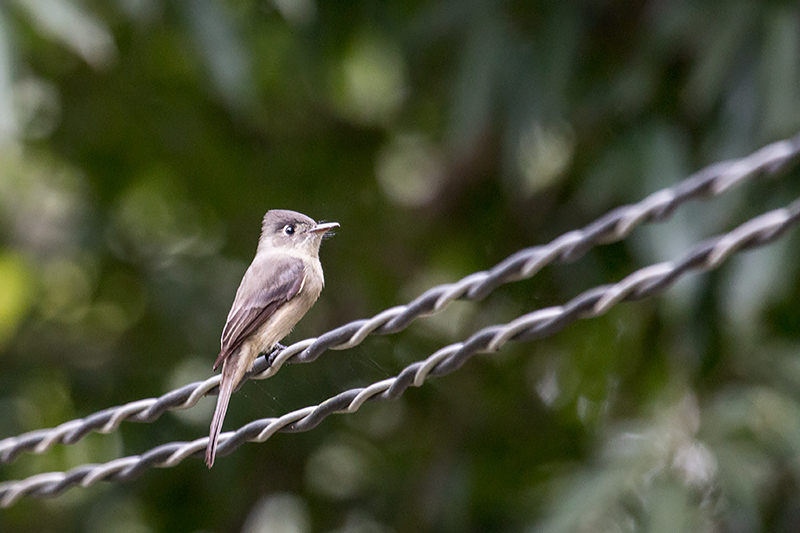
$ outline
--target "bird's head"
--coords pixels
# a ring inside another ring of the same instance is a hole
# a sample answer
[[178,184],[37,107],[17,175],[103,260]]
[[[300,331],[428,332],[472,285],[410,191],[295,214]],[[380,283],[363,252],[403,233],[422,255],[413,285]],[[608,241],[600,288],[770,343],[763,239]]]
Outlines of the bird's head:
[[284,249],[288,251],[298,251],[307,253],[314,257],[318,256],[318,252],[323,236],[329,231],[339,226],[337,222],[318,223],[309,217],[298,212],[287,210],[270,210],[265,214],[262,225],[262,232],[258,247],[258,251],[270,249]]

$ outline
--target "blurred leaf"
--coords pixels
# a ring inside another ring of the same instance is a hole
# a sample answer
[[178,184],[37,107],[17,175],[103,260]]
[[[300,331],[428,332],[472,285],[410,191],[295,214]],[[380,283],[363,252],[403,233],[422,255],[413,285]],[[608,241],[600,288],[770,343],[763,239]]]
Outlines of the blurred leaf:
[[14,0],[17,4],[25,10],[42,33],[55,40],[59,41],[79,55],[89,64],[95,68],[102,69],[109,68],[116,59],[117,53],[113,38],[108,28],[100,21],[84,9],[77,0]]
[[0,250],[0,350],[8,343],[34,303],[34,277],[26,261],[19,255],[6,251]]

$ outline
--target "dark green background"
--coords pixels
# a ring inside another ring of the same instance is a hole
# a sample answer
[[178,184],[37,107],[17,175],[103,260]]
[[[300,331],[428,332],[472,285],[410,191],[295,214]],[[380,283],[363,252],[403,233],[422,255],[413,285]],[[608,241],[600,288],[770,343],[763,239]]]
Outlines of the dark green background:
[[[738,157],[800,130],[800,7],[789,1],[681,2],[363,1],[123,0],[19,0],[0,7],[0,438],[47,427],[209,377],[222,325],[243,271],[254,254],[262,215],[269,208],[290,208],[342,225],[320,252],[328,283],[319,301],[286,341],[299,340],[408,301],[426,289],[490,267],[520,248],[543,243],[722,159]],[[618,306],[604,317],[579,322],[543,342],[510,344],[497,354],[477,357],[454,374],[411,389],[395,403],[366,403],[357,414],[333,416],[309,433],[278,435],[263,444],[246,444],[209,470],[196,458],[125,484],[102,483],[48,500],[25,499],[0,513],[0,532],[298,531],[796,531],[800,524],[800,238],[791,232],[769,248],[734,257],[717,271],[691,276],[657,298]],[[679,256],[695,243],[797,197],[800,175],[796,169],[777,179],[746,184],[713,200],[686,205],[665,223],[639,228],[623,243],[600,246],[573,264],[548,267],[531,280],[505,285],[480,302],[459,302],[395,335],[370,338],[352,350],[327,353],[312,365],[290,365],[269,381],[249,382],[233,398],[225,429],[320,402],[339,391],[376,382],[489,324],[565,301],[590,287],[619,280],[637,268]],[[0,480],[16,479],[143,452],[162,443],[205,437],[215,399],[206,398],[190,411],[170,413],[151,424],[124,423],[113,435],[92,434],[80,442],[0,466]]]

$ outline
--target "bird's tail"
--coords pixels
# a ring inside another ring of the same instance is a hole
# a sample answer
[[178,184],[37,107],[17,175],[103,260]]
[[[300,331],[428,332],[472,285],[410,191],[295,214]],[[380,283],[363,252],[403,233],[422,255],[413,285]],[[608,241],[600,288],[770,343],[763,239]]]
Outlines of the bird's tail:
[[206,450],[205,458],[205,462],[209,469],[214,463],[218,441],[227,409],[233,390],[236,385],[235,373],[236,369],[236,357],[228,357],[223,364],[222,374],[219,389],[218,399],[210,428],[209,439]]

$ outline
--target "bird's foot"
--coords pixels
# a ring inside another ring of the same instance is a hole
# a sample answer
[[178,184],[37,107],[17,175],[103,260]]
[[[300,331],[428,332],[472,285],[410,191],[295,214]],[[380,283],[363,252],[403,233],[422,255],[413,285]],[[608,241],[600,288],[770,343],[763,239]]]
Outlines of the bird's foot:
[[275,345],[269,353],[265,355],[269,366],[272,366],[279,353],[287,347],[280,343],[276,343]]

